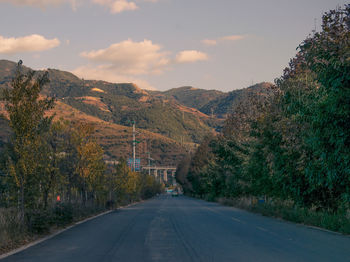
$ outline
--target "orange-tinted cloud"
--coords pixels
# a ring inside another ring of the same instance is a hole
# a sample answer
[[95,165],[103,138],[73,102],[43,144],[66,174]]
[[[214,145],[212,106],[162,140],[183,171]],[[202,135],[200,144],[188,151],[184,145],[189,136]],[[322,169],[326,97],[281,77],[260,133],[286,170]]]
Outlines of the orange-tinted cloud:
[[106,7],[109,8],[111,13],[114,14],[120,13],[124,11],[132,11],[138,9],[138,7],[135,2],[124,0],[93,0],[93,3],[101,5]]
[[60,45],[60,41],[56,38],[52,39],[47,39],[43,36],[36,34],[15,38],[13,37],[7,38],[0,35],[0,53],[5,54],[13,54],[27,52],[36,52],[48,50],[56,47]]
[[176,62],[179,63],[191,63],[195,62],[208,60],[208,55],[205,53],[195,50],[186,50],[178,53],[175,59]]
[[205,39],[201,41],[204,44],[208,46],[214,46],[220,43],[230,41],[236,41],[241,40],[247,37],[243,35],[229,35],[227,36],[222,37],[215,39]]
[[161,73],[169,63],[168,53],[162,50],[161,46],[153,43],[149,40],[145,40],[140,42],[135,42],[129,39],[128,40],[113,44],[104,49],[95,50],[81,53],[81,56],[88,59],[93,62],[108,65],[108,67],[113,68],[119,72],[119,73],[131,75],[152,74]]

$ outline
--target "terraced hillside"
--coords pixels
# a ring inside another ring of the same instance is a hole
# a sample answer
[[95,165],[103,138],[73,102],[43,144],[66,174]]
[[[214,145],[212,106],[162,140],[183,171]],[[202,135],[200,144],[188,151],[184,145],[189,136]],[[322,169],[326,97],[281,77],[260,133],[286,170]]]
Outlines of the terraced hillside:
[[[106,121],[125,126],[130,125],[130,121],[136,121],[138,127],[152,132],[161,134],[177,141],[185,141],[189,143],[199,143],[206,134],[213,131],[213,121],[206,115],[196,110],[190,110],[177,101],[163,97],[159,97],[140,89],[135,85],[130,83],[118,84],[110,83],[102,81],[93,81],[81,79],[68,72],[48,68],[50,83],[43,91],[44,95],[56,97],[60,101],[77,109],[82,112]],[[0,87],[7,87],[16,66],[16,63],[3,60],[0,63]]]
[[[158,162],[176,164],[186,151],[193,149],[208,133],[216,133],[222,125],[223,121],[241,99],[248,97],[250,93],[266,95],[270,83],[262,83],[245,89],[224,93],[220,91],[198,89],[191,87],[176,88],[163,92],[157,91],[153,92],[143,90],[131,83],[123,83],[119,84],[102,81],[87,80],[81,79],[71,73],[54,69],[48,69],[50,83],[42,90],[42,95],[56,98],[56,106],[52,113],[56,113],[56,118],[63,118],[72,121],[87,121],[95,124],[98,138],[106,153],[106,158],[115,159],[121,156],[128,157],[131,151],[131,122],[135,120],[139,135],[138,139],[142,141],[138,146],[138,154],[145,154],[148,150]],[[5,60],[0,60],[0,89],[10,87],[10,83],[16,69],[16,63]],[[4,131],[0,135],[0,140],[4,141],[9,129],[6,125],[6,119],[1,119],[0,126]],[[6,115],[2,104],[0,111]],[[23,65],[22,70],[30,70]],[[43,70],[36,73],[42,74]]]

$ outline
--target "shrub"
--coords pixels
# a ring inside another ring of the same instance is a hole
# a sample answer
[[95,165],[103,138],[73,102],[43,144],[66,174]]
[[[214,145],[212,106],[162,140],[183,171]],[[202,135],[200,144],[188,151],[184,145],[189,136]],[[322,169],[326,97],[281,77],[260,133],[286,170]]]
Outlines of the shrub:
[[26,231],[22,224],[20,219],[20,215],[17,209],[13,208],[0,208],[0,250],[9,246],[12,246],[15,241],[21,240],[26,233]]
[[57,203],[54,209],[54,220],[57,226],[63,226],[69,224],[73,221],[73,207],[71,204],[67,203]]
[[46,210],[32,209],[34,210],[28,210],[26,213],[26,222],[29,232],[36,234],[40,234],[47,233],[50,231],[50,227],[52,224],[53,219],[52,214],[50,211]]

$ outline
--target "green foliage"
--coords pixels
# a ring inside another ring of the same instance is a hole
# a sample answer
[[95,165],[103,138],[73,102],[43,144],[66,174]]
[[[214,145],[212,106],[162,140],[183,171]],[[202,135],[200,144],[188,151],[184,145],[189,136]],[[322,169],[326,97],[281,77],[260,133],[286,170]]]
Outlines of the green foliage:
[[350,8],[348,4],[344,9],[333,10],[324,15],[323,20],[322,31],[307,38],[299,47],[300,51],[297,57],[291,63],[290,68],[278,83],[284,94],[282,101],[287,109],[285,117],[292,119],[301,129],[295,134],[300,136],[298,143],[302,149],[303,153],[297,160],[303,164],[302,176],[304,183],[303,187],[296,188],[299,194],[303,194],[302,203],[308,205],[315,204],[322,208],[327,208],[335,210],[341,205],[348,205],[350,201],[349,195],[350,183],[350,135],[349,131],[350,115],[350,101],[349,79],[350,59],[349,54],[350,30],[349,25],[350,17],[349,12]]
[[36,180],[40,175],[38,172],[39,165],[37,160],[41,157],[47,158],[49,156],[44,156],[40,154],[41,146],[41,135],[45,133],[52,119],[44,116],[45,111],[53,107],[54,99],[46,99],[48,98],[39,99],[39,94],[43,87],[48,82],[47,73],[34,80],[35,71],[30,71],[26,74],[21,73],[21,63],[19,63],[17,69],[15,78],[12,81],[12,89],[7,89],[3,90],[3,98],[5,102],[5,106],[10,118],[10,126],[13,132],[13,135],[9,146],[7,162],[8,170],[16,186],[13,190],[19,190],[20,193],[19,200],[21,208],[21,215],[24,220],[25,208],[33,206],[35,202],[38,190]]
[[262,83],[256,84],[244,89],[234,90],[216,97],[198,109],[201,110],[200,111],[209,115],[213,114],[226,119],[226,116],[233,113],[238,105],[251,96],[260,96],[263,98],[269,95],[271,89],[272,83],[263,82]]
[[56,222],[57,226],[63,226],[69,224],[73,221],[73,205],[70,203],[57,203],[55,207],[53,212],[54,216],[54,221]]
[[[340,225],[344,223],[347,228],[349,224],[345,222],[350,205],[350,122],[350,4],[324,14],[322,31],[309,36],[299,47],[299,51],[281,78],[276,80],[276,88],[271,88],[267,97],[247,96],[243,98],[226,121],[221,136],[208,146],[208,142],[204,141],[192,158],[189,171],[186,178],[191,184],[187,187],[192,189],[192,194],[215,200],[219,197],[234,198],[248,196],[263,197],[294,203],[291,207],[281,208],[280,217],[297,222],[309,221],[308,215],[312,224],[343,232],[348,232]],[[279,211],[263,208],[260,212],[274,214]]]
[[50,211],[48,210],[34,209],[30,209],[32,210],[27,210],[26,215],[26,223],[28,230],[30,233],[39,234],[48,233],[50,229],[50,227],[52,223],[52,215]]
[[[11,88],[5,89],[3,95],[7,112],[10,118],[9,123],[11,130],[4,130],[12,135],[10,140],[4,145],[0,160],[0,207],[7,217],[12,216],[11,210],[14,214],[13,222],[3,220],[4,216],[0,215],[0,227],[6,234],[5,238],[8,243],[22,243],[23,239],[28,238],[33,234],[44,234],[49,232],[52,227],[59,227],[67,225],[75,221],[105,210],[107,206],[114,209],[119,204],[126,204],[143,199],[149,198],[162,191],[162,187],[154,178],[131,172],[123,160],[113,171],[106,168],[103,158],[103,151],[93,135],[95,130],[93,125],[81,122],[71,122],[63,120],[52,122],[52,117],[45,116],[45,112],[53,107],[54,99],[50,99],[40,95],[48,78],[47,74],[36,74],[29,70],[23,70],[19,63]],[[0,242],[0,248],[5,247]]]
[[154,177],[143,174],[136,172],[132,172],[128,167],[125,159],[120,159],[115,171],[112,175],[110,182],[113,186],[116,193],[115,201],[121,204],[124,204],[149,198],[161,192],[162,188],[160,183],[158,183]]
[[188,175],[191,163],[191,157],[190,155],[186,155],[178,165],[176,171],[176,175],[175,173],[177,183],[179,183],[186,194],[190,194],[192,191],[193,190],[190,182],[188,181],[187,176]]
[[169,98],[173,98],[180,102],[182,104],[186,106],[198,109],[200,109],[211,101],[214,100],[218,99],[226,95],[223,92],[215,90],[207,90],[194,88],[189,86],[185,86],[185,87],[174,88],[167,91],[160,93],[164,95]]

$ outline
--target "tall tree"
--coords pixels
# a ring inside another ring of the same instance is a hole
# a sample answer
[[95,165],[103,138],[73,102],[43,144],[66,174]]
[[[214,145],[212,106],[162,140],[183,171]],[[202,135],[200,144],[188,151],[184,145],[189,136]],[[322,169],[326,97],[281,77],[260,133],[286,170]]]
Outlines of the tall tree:
[[76,129],[74,133],[77,150],[78,159],[76,171],[79,175],[83,182],[82,187],[84,195],[84,204],[88,199],[90,193],[90,198],[96,198],[95,191],[103,191],[103,184],[105,168],[105,164],[103,160],[103,150],[97,143],[92,135],[94,130],[93,125],[85,123],[79,123],[76,125]]
[[9,172],[13,178],[19,191],[19,200],[21,217],[23,221],[26,206],[29,206],[32,202],[30,198],[34,195],[35,176],[37,175],[37,159],[40,142],[40,136],[50,124],[51,118],[45,116],[45,111],[51,109],[54,105],[54,99],[50,98],[40,97],[40,93],[44,85],[48,83],[48,76],[47,72],[43,74],[35,76],[35,71],[30,71],[24,73],[21,65],[23,61],[19,61],[15,76],[12,81],[11,88],[4,90],[3,95],[5,103],[5,107],[9,115],[10,125],[13,131],[13,135],[11,141],[11,152],[8,156],[8,168]]

